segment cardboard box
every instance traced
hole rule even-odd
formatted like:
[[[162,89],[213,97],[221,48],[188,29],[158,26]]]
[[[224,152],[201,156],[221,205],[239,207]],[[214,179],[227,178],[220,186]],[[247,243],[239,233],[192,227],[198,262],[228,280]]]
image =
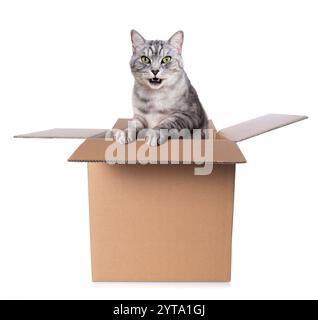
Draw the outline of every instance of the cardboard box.
[[[198,155],[193,150],[189,164],[175,164],[175,155],[169,151],[164,159],[166,164],[155,164],[141,165],[145,159],[136,156],[138,151],[128,152],[129,145],[123,145],[125,152],[116,154],[116,160],[124,165],[109,165],[115,160],[105,153],[105,149],[115,142],[104,139],[105,129],[56,129],[16,136],[23,138],[79,138],[86,139],[70,157],[69,161],[88,163],[89,202],[92,268],[93,281],[212,281],[229,282],[231,278],[231,253],[235,176],[236,163],[246,163],[245,159],[236,142],[238,142],[286,125],[305,119],[305,116],[270,114],[218,131],[210,121],[211,137],[213,141],[213,172],[209,175],[194,175],[195,160]],[[127,127],[127,119],[119,119],[113,128],[123,129]],[[151,160],[158,160],[158,154],[163,146],[154,147],[157,152]],[[184,155],[180,139],[179,158],[183,160]],[[137,150],[144,145],[144,141],[137,141]],[[172,142],[170,139],[165,145],[169,147]]]

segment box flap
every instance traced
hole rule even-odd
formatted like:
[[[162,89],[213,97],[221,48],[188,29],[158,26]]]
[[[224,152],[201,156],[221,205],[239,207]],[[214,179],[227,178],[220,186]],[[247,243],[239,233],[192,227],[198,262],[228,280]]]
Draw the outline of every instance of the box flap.
[[[242,141],[261,134],[284,126],[306,119],[307,119],[307,116],[292,115],[278,114],[267,114],[267,115],[243,122],[238,124],[221,130],[217,133],[217,137],[222,139],[226,139],[237,142]]]
[[[143,152],[145,147],[145,142],[138,139],[135,150],[131,144],[121,145],[112,140],[92,139],[88,139],[82,143],[69,159],[69,161],[88,162],[98,162],[115,163],[115,162],[124,164],[135,163],[162,163],[178,163],[187,163],[187,164],[200,162],[201,158],[201,154],[194,152],[194,148],[184,144],[182,140],[169,140],[164,144],[157,147],[149,147],[149,152]],[[246,161],[241,151],[235,142],[227,140],[213,140],[213,160],[205,162],[224,163],[245,163]],[[171,152],[171,143],[175,143],[179,144],[179,152],[175,153]],[[106,153],[106,149],[112,145],[112,150],[116,149],[117,151],[115,156],[112,154]],[[205,155],[205,145],[203,140],[199,140],[201,144],[201,153]],[[190,158],[184,156],[184,151],[187,147],[192,148],[190,152],[185,154],[190,154]]]
[[[101,135],[105,134],[106,130],[107,129],[81,129],[61,128],[54,128],[54,129],[24,134],[14,136],[14,138],[51,138],[72,139],[85,139],[99,135]]]

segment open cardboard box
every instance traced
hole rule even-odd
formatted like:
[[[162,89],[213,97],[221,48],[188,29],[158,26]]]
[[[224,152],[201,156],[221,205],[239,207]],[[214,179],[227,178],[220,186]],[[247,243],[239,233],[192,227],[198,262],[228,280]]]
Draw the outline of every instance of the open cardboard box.
[[[194,175],[194,162],[197,156],[194,151],[190,160],[184,164],[176,164],[173,153],[167,152],[164,164],[155,164],[141,165],[145,159],[137,158],[136,149],[131,152],[117,153],[116,160],[124,165],[109,165],[115,160],[104,152],[114,142],[104,139],[106,129],[56,129],[15,136],[21,138],[75,138],[86,139],[70,157],[68,161],[87,162],[88,170],[90,224],[92,269],[93,281],[212,281],[229,282],[231,278],[231,256],[235,174],[236,163],[246,163],[245,158],[237,145],[238,142],[272,130],[308,118],[304,116],[269,114],[219,131],[210,123],[213,142],[213,170],[211,175]],[[128,119],[119,119],[113,128],[123,129],[127,127]],[[137,150],[144,145],[144,141],[137,141]],[[124,150],[128,151],[129,145],[123,145]],[[160,150],[161,146],[152,148]],[[179,155],[182,160],[182,149]],[[157,152],[152,160],[156,160]],[[171,139],[166,144],[171,144]]]

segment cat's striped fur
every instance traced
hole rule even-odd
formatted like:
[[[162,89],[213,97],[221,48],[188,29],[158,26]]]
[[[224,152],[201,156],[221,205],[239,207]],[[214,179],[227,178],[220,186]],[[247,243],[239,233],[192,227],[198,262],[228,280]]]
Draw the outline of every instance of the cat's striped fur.
[[[133,53],[130,63],[132,74],[134,75],[135,81],[133,92],[133,101],[134,117],[137,127],[137,131],[146,128],[151,129],[146,136],[147,142],[151,145],[164,142],[167,137],[160,137],[159,129],[175,129],[179,130],[186,129],[203,129],[207,128],[207,116],[201,104],[196,91],[190,82],[183,68],[183,60],[181,55],[183,40],[183,31],[176,32],[168,41],[155,40],[147,41],[136,31],[131,30],[131,36],[133,48]],[[125,141],[128,142],[132,141],[134,137],[130,137],[128,131]],[[163,63],[163,57],[168,57],[170,63]],[[145,56],[148,63],[143,62]],[[123,137],[119,137],[119,140],[123,141]]]

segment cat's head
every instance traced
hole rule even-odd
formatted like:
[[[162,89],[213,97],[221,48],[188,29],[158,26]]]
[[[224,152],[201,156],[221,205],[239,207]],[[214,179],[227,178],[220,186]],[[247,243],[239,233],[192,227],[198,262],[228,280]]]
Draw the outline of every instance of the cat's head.
[[[137,31],[133,30],[131,32],[131,37],[133,50],[133,54],[130,63],[131,69],[136,81],[142,85],[152,89],[158,89],[165,87],[173,86],[178,80],[183,70],[183,62],[181,54],[183,41],[183,32],[181,31],[176,32],[168,41],[156,40],[145,40]]]

